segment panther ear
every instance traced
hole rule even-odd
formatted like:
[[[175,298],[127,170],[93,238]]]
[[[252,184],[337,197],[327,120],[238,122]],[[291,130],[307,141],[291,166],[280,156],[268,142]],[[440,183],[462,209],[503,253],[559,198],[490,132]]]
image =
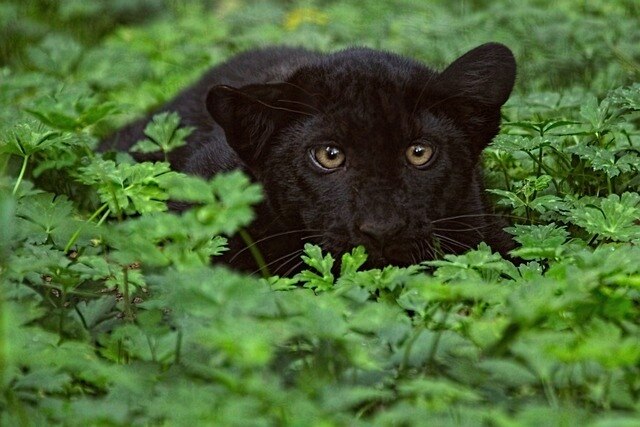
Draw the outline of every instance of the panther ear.
[[[490,142],[499,130],[501,115],[501,107],[509,97],[514,85],[516,74],[516,65],[514,57],[510,50],[504,45],[496,43],[489,43],[480,46],[468,52],[456,60],[436,77],[434,88],[435,93],[434,102],[438,109],[445,111],[467,134],[470,147],[478,155]]]
[[[503,105],[509,97],[515,83],[516,71],[516,64],[515,59],[510,49],[500,43],[487,43],[473,49],[456,60],[443,71],[438,78],[438,82],[445,87],[450,88],[450,92],[457,98],[485,106],[497,108]]]
[[[224,85],[215,86],[208,92],[206,100],[206,108],[213,119],[223,128],[228,143],[238,154],[243,161],[251,168],[275,132],[291,121],[302,116],[312,114],[308,108],[300,108],[306,103],[298,102],[300,92],[296,87],[285,83],[255,84],[237,88]]]

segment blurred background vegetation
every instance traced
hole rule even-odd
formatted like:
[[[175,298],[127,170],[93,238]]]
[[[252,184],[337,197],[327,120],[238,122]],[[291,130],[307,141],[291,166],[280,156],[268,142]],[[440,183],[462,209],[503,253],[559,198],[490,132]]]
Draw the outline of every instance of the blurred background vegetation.
[[[299,45],[329,51],[353,45],[362,45],[394,51],[420,59],[433,66],[442,67],[469,48],[490,40],[505,43],[514,50],[519,63],[518,94],[536,91],[568,91],[580,87],[602,95],[610,89],[636,81],[640,75],[640,3],[634,0],[561,0],[550,2],[541,0],[459,1],[433,0],[317,1],[167,0],[4,0],[0,6],[0,64],[5,80],[16,70],[40,72],[70,82],[88,82],[99,90],[108,89],[111,99],[138,111],[164,101],[195,78],[206,68],[237,52],[256,46],[271,44]],[[23,87],[29,86],[28,77],[21,76]],[[135,93],[125,89],[136,87]]]

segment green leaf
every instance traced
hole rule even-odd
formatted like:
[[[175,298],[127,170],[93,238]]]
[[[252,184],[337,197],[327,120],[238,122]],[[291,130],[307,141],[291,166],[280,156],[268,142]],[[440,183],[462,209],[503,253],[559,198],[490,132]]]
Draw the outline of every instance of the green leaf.
[[[15,219],[14,215],[15,207],[15,200],[7,192],[0,190],[0,260],[6,260],[13,242],[13,238],[15,233]],[[0,265],[3,264],[4,261],[0,261]]]
[[[195,203],[213,203],[215,200],[215,194],[212,190],[211,186],[207,181],[200,177],[181,174],[166,174],[159,177],[158,180],[162,187],[166,189],[169,196],[173,200]]]
[[[640,162],[640,158],[634,153],[629,153],[622,155],[618,155],[615,151],[610,148],[605,148],[593,146],[581,145],[577,145],[566,150],[587,161],[593,169],[605,172],[610,179],[623,173],[627,173],[637,169]]]
[[[304,253],[301,258],[309,267],[313,268],[316,272],[305,270],[298,275],[299,280],[304,283],[304,287],[315,289],[319,291],[326,291],[332,288],[334,284],[334,277],[331,271],[334,263],[334,258],[328,252],[323,258],[321,248],[312,244],[306,243],[304,247]]]
[[[22,157],[29,156],[39,151],[41,151],[55,144],[59,143],[61,134],[59,132],[50,130],[34,121],[20,123],[16,125],[5,134],[4,137],[0,137],[0,153],[14,154]]]
[[[522,246],[512,251],[513,255],[527,260],[540,259],[557,259],[561,256],[564,243],[568,240],[569,234],[565,228],[559,227],[553,223],[545,225],[516,225],[505,230],[514,235],[514,239]]]
[[[615,90],[609,95],[612,101],[620,105],[624,108],[634,111],[640,111],[640,83],[635,83],[630,86],[626,87],[622,87]]]
[[[54,33],[46,36],[42,42],[37,46],[29,48],[27,52],[29,59],[33,65],[41,71],[59,76],[68,76],[77,66],[82,54],[82,46],[73,39],[58,33]]]
[[[62,249],[76,231],[81,229],[88,233],[92,228],[75,217],[75,210],[73,204],[64,196],[59,196],[49,193],[41,193],[31,196],[22,198],[18,201],[16,212],[19,238],[38,243],[52,243]]]
[[[43,96],[36,99],[25,110],[37,118],[43,123],[55,129],[70,131],[76,131],[94,125],[117,111],[115,104],[111,102],[100,101],[90,90],[81,88],[75,88],[71,89],[64,89],[51,95]]]
[[[104,320],[114,316],[113,310],[116,304],[116,298],[111,295],[106,295],[99,298],[87,301],[81,301],[76,307],[78,315],[82,317],[82,322],[90,329],[94,327]]]
[[[637,193],[631,193],[627,192],[619,196],[614,194],[610,195],[605,199],[598,199],[597,205],[585,204],[581,199],[575,202],[575,207],[571,209],[570,220],[575,224],[583,228],[593,235],[597,235],[599,240],[606,239],[625,242],[634,241],[640,239],[640,224],[638,224],[638,218],[640,218],[640,195]]]
[[[117,164],[113,161],[95,158],[86,166],[79,168],[78,180],[83,183],[96,186],[101,202],[106,203],[113,214],[118,215],[122,213],[129,215],[140,213],[156,212],[167,210],[166,201],[169,197],[167,193],[161,186],[166,175],[177,174],[171,171],[168,163],[153,163],[147,162],[136,164],[121,163]]]
[[[149,138],[137,142],[130,150],[136,152],[149,153],[159,151],[166,154],[175,149],[186,144],[186,138],[191,134],[194,129],[193,127],[180,127],[180,116],[174,112],[163,112],[165,113],[156,114],[146,127],[143,133]]]
[[[580,116],[591,126],[591,131],[601,133],[608,130],[611,125],[615,123],[617,117],[611,109],[610,100],[605,99],[599,104],[595,96],[588,96],[586,100],[583,103],[580,109]]]
[[[347,253],[343,254],[341,261],[341,266],[340,277],[348,275],[353,274],[366,262],[367,256],[364,246],[358,246],[351,251],[351,253]]]
[[[486,191],[490,193],[495,194],[502,197],[502,198],[498,200],[498,204],[516,209],[522,207],[526,206],[525,200],[521,199],[516,193],[509,191],[497,189],[487,189]]]
[[[618,326],[595,318],[585,329],[584,333],[578,336],[574,336],[572,340],[562,345],[551,347],[550,351],[563,362],[573,362],[596,361],[607,367],[634,366],[640,361],[640,338],[636,336],[622,337],[623,332]]]
[[[473,390],[446,379],[429,379],[417,378],[403,381],[399,384],[398,391],[403,396],[413,396],[422,398],[431,403],[439,405],[449,405],[458,402],[477,402],[482,398]]]
[[[34,371],[33,371],[19,378],[13,386],[16,389],[24,392],[28,390],[38,394],[49,393],[59,393],[63,392],[65,387],[71,382],[71,378],[69,374],[63,372],[59,372],[59,369],[50,367],[45,367]]]
[[[444,281],[455,280],[485,280],[489,282],[498,280],[502,274],[509,273],[514,273],[515,268],[512,264],[504,260],[499,253],[493,253],[486,243],[481,243],[477,250],[470,251],[462,255],[453,255],[449,254],[445,255],[443,260],[426,261],[423,264],[428,266],[437,267],[434,275]]]

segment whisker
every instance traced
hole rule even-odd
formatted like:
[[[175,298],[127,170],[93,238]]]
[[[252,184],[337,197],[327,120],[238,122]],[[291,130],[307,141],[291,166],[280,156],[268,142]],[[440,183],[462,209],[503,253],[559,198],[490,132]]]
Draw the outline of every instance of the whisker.
[[[282,83],[293,87],[299,90],[312,97],[313,98],[320,97],[322,100],[324,105],[329,103],[326,97],[321,93],[317,92],[313,93],[300,86],[290,82],[284,82]]]
[[[300,261],[297,263],[283,274],[283,277],[287,277],[294,271],[300,267],[304,262],[305,261]]]
[[[313,234],[315,235],[310,235],[301,237],[300,240],[304,240],[311,239],[324,236],[322,235],[324,234]]]
[[[526,218],[518,216],[511,215],[507,215],[488,213],[480,213],[476,214],[470,213],[471,214],[466,214],[448,217],[439,218],[431,221],[432,223],[436,223],[446,221],[462,218],[477,218],[486,217],[507,218],[511,218],[515,219],[526,220]]]
[[[441,99],[434,103],[430,104],[427,108],[427,110],[430,110],[435,107],[443,103],[452,99],[461,98],[465,97],[462,93],[456,93],[458,94],[453,94],[447,97]]]
[[[448,253],[454,253],[456,252],[452,246],[444,240],[439,240],[438,238],[438,248],[440,255],[444,255]],[[435,256],[434,259],[436,259]]]
[[[319,229],[299,229],[297,230],[291,230],[284,232],[269,235],[255,241],[252,244],[248,245],[237,252],[234,255],[228,262],[233,262],[239,255],[250,249],[254,246],[267,240],[274,238],[297,233],[312,232],[323,231]],[[320,235],[311,235],[306,238],[318,237]],[[305,238],[301,238],[301,240],[305,239]]]
[[[264,267],[268,268],[281,261],[286,259],[287,260],[284,264],[288,263],[289,262],[294,259],[304,251],[302,249],[298,249],[296,250],[269,262]],[[261,272],[262,268],[260,268],[250,273],[250,275],[254,275],[260,272]],[[277,270],[273,272],[273,276],[275,274]]]
[[[412,115],[414,115],[419,105],[421,99],[427,88],[431,83],[437,76],[437,75],[439,75],[434,73],[423,85],[412,110]]]
[[[279,102],[286,103],[296,104],[307,107],[317,112],[318,113],[322,113],[322,111],[318,109],[318,108],[314,106],[303,102],[290,100],[278,100]]]
[[[287,260],[283,262],[273,271],[273,275],[277,275],[278,271],[279,271],[288,264],[297,259],[302,255],[304,251],[303,252],[302,248],[291,253],[272,262],[272,264],[277,262],[283,259]]]
[[[440,248],[436,248],[433,244],[433,239],[427,240],[425,238],[424,242],[425,248],[430,258],[434,260],[442,257],[442,251]]]
[[[452,245],[454,245],[466,250],[471,250],[474,248],[473,247],[469,245],[452,238],[444,235],[436,234],[438,233],[433,233],[434,236],[438,239],[442,241],[447,242]]]
[[[497,225],[495,224],[483,224],[485,225],[471,226],[467,225],[467,227],[465,228],[446,228],[434,227],[433,230],[440,231],[475,231],[491,227]]]
[[[420,241],[421,252],[422,251],[423,253],[422,258],[425,259],[430,258],[434,258],[435,254],[432,253],[430,249],[429,242],[425,239],[424,239]]]
[[[310,116],[312,117],[313,115],[309,113],[302,111],[290,109],[282,107],[278,107],[265,102],[259,99],[255,98],[252,97],[252,101],[256,102],[268,108],[276,110],[280,110],[303,115]],[[241,91],[235,88],[234,88],[227,86],[227,90],[237,93],[241,93]],[[277,102],[281,100],[276,101]]]
[[[425,258],[425,252],[424,254],[422,242],[421,240],[414,242],[413,245],[417,251],[417,256],[415,260],[414,259],[414,264]]]
[[[420,255],[420,250],[418,244],[418,242],[412,242],[410,248],[409,255],[413,264],[417,264],[416,257],[414,254],[414,249],[417,250],[417,255],[419,259]]]
[[[258,99],[255,98],[252,100],[268,108],[275,110],[279,110],[294,113],[303,115],[311,117],[314,115],[303,111],[291,109],[283,107],[279,107],[269,104]],[[282,100],[277,100],[280,101]]]
[[[486,225],[474,227],[462,228],[443,228],[435,227],[434,226],[433,231],[456,232],[463,232],[474,231],[480,238],[484,237],[480,231],[480,230],[494,226],[496,224],[486,224]]]

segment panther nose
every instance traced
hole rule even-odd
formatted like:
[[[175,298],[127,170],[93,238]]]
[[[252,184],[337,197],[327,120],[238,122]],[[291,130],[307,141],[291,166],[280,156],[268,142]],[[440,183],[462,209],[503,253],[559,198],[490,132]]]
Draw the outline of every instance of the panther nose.
[[[384,221],[380,222],[376,221],[366,221],[358,226],[359,231],[364,235],[374,241],[380,244],[393,240],[395,234],[396,234],[404,227],[404,223],[389,221]]]

